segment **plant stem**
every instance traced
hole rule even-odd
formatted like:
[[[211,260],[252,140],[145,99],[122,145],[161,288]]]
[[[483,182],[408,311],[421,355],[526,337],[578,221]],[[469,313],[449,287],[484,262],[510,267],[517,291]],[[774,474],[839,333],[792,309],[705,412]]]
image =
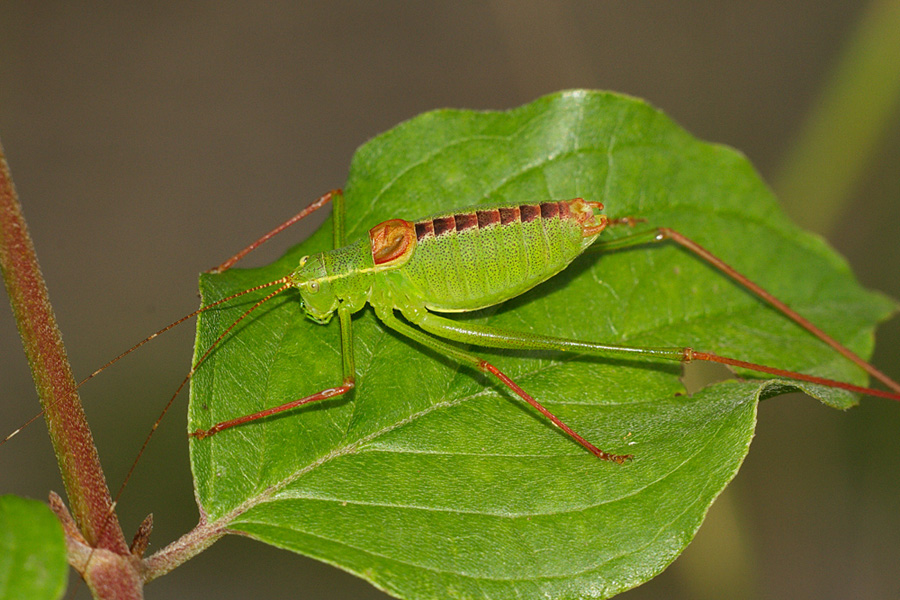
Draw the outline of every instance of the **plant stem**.
[[[131,556],[113,507],[112,501],[84,413],[38,263],[2,148],[0,143],[0,267],[39,396],[73,515],[85,540],[93,547],[127,559]],[[143,597],[139,584],[137,589],[126,590],[118,586],[114,592],[120,597]],[[102,578],[107,585],[111,571],[108,561]],[[88,582],[98,597],[112,597],[95,588],[87,576]],[[124,560],[121,566],[128,570]]]
[[[900,105],[900,37],[897,33],[900,26],[900,2],[896,0],[873,0],[868,5],[809,113],[802,128],[784,160],[774,186],[788,213],[803,226],[823,234],[828,233],[838,221],[843,204],[877,151],[890,121]]]
[[[211,523],[203,516],[197,526],[177,540],[143,560],[142,573],[145,582],[149,582],[169,572],[178,566],[205,550],[228,532],[225,526],[229,521],[226,517]]]

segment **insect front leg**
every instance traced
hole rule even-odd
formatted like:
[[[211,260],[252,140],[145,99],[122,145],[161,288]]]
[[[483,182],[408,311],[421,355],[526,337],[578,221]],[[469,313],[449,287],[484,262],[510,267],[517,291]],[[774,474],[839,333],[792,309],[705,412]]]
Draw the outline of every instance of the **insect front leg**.
[[[355,387],[355,364],[353,352],[353,344],[350,306],[342,302],[337,309],[341,332],[341,346],[343,381],[339,386],[323,390],[314,394],[251,414],[218,423],[207,429],[197,429],[189,435],[198,439],[208,437],[226,429],[257,420],[310,403],[343,395]],[[343,193],[339,188],[324,195],[293,217],[246,248],[214,270],[218,272],[229,268],[244,256],[270,238],[308,215],[330,201],[334,203],[333,216],[333,240],[335,249],[344,245],[345,214]]]
[[[254,421],[318,401],[338,397],[352,390],[355,386],[355,363],[353,353],[353,346],[350,310],[343,305],[338,308],[338,313],[341,331],[341,345],[343,380],[341,384],[333,388],[329,388],[284,404],[218,423],[207,429],[198,429],[189,434],[194,438],[203,439],[227,429]]]

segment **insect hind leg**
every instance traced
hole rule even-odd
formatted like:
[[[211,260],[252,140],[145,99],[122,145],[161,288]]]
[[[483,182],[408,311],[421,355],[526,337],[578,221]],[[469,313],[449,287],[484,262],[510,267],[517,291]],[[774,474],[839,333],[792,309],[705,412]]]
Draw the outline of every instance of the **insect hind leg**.
[[[389,327],[401,334],[443,355],[447,356],[464,364],[468,364],[483,372],[492,374],[517,395],[583,447],[600,459],[621,464],[631,459],[632,455],[619,455],[606,452],[596,447],[575,431],[542,405],[494,365],[476,356],[464,351],[413,327],[402,321],[395,316],[391,308],[378,309],[378,317]]]
[[[588,250],[592,252],[619,250],[652,243],[673,242],[709,264],[749,291],[846,358],[880,381],[895,393],[886,396],[893,399],[900,399],[900,384],[892,379],[839,342],[778,298],[699,244],[676,230],[666,227],[659,227],[647,231],[635,233],[613,240],[606,240],[593,243]],[[863,393],[882,396],[877,392],[873,394],[867,387]]]

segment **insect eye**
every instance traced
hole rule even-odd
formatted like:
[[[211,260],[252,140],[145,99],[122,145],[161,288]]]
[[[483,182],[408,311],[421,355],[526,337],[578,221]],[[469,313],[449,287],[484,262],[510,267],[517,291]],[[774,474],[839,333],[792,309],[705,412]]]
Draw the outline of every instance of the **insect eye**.
[[[317,281],[310,281],[307,286],[309,291],[313,293],[317,293],[319,290],[319,285]]]
[[[309,258],[308,254],[307,256],[303,256],[299,261],[299,267],[303,267],[307,262]]]

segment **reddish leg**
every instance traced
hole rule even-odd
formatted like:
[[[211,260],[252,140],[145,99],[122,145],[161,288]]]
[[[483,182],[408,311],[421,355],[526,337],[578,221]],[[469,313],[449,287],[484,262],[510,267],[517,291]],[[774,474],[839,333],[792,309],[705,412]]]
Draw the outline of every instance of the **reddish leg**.
[[[631,459],[633,455],[619,455],[611,454],[601,450],[589,442],[554,415],[520,387],[511,379],[493,365],[482,360],[479,365],[480,370],[493,374],[502,382],[519,396],[586,449],[597,457],[601,459],[621,464]]]
[[[326,389],[316,393],[281,405],[262,410],[258,412],[217,423],[208,429],[197,429],[189,435],[200,440],[227,429],[254,421],[310,403],[340,396],[352,390],[355,386],[355,365],[353,357],[351,322],[351,316],[348,308],[342,305],[337,309],[341,330],[341,340],[343,383],[338,387]],[[231,325],[219,338],[227,334],[235,325]],[[205,359],[209,351],[201,359]]]
[[[608,453],[598,448],[589,442],[528,394],[517,384],[493,365],[479,358],[407,324],[396,317],[392,307],[382,307],[376,306],[376,313],[382,322],[399,333],[441,354],[495,376],[521,398],[537,410],[565,433],[595,456],[601,459],[621,464],[630,459],[632,455],[619,455]],[[452,335],[446,337],[453,339]]]
[[[191,436],[200,440],[230,428],[260,419],[310,403],[335,397],[345,394],[354,388],[354,379],[350,378],[340,386],[323,390],[315,394],[281,405],[267,409],[251,414],[218,423],[206,430],[198,429],[191,433]]]
[[[897,393],[885,395],[873,392],[867,388],[860,388],[853,391],[896,399],[900,398],[900,383],[896,382],[841,344],[818,327],[777,298],[694,241],[673,229],[662,227],[652,230],[627,236],[616,240],[597,242],[592,246],[592,250],[601,251],[619,249],[649,243],[661,242],[670,240],[680,245],[727,275],[825,343],[830,347],[854,363]],[[812,381],[808,377],[789,375],[781,375]],[[843,387],[829,382],[823,384],[835,387]],[[628,217],[624,222],[628,222],[632,218]]]

